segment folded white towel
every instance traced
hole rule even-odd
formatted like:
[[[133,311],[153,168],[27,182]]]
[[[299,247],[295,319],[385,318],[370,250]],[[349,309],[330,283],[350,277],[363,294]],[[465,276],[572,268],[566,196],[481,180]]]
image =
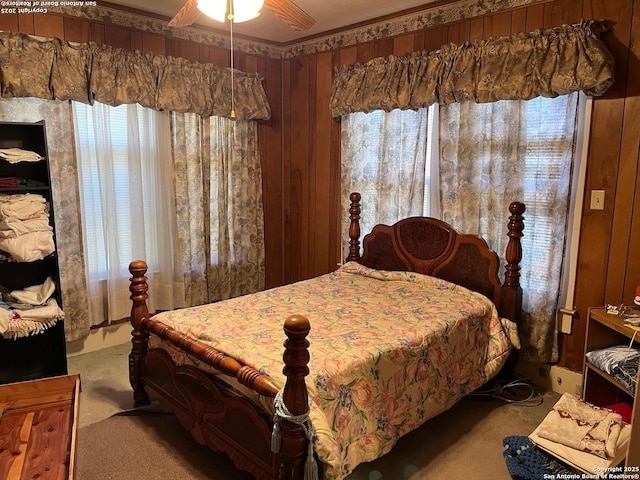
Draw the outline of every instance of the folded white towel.
[[[57,319],[64,318],[64,313],[59,307],[55,299],[51,297],[44,306],[27,310],[22,310],[14,309],[13,313],[23,320],[40,321],[47,321],[53,319]]]
[[[45,281],[42,284],[30,286],[20,290],[15,290],[10,292],[11,296],[22,303],[30,305],[42,305],[46,303],[55,291],[55,283],[51,277],[47,277]]]
[[[3,219],[8,217],[21,220],[26,220],[39,217],[41,215],[47,213],[47,207],[45,198],[38,194],[19,194],[15,195],[6,195],[0,196],[0,215]]]
[[[10,254],[13,259],[19,262],[30,262],[42,259],[55,251],[55,246],[53,238],[53,231],[46,232],[33,232],[22,235],[16,238],[0,238],[0,249]]]
[[[27,220],[22,220],[11,218],[5,218],[0,220],[0,238],[15,238],[21,235],[37,231],[52,231],[52,227],[49,223],[49,216],[43,214]]]

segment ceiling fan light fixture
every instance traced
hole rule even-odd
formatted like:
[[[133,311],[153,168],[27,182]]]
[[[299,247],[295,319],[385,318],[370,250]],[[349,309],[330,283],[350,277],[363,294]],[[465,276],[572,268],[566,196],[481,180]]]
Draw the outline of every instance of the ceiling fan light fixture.
[[[228,0],[198,0],[197,7],[201,12],[217,21],[224,23],[227,18],[232,18],[234,23],[244,22],[255,18],[260,15],[260,10],[264,4],[264,0],[233,0],[232,12],[227,15]]]
[[[204,14],[208,16],[217,21],[224,23],[226,19],[227,0],[198,0],[197,5],[198,9]]]
[[[233,18],[234,22],[238,23],[250,20],[255,18],[260,15],[260,10],[264,4],[264,0],[233,0]]]

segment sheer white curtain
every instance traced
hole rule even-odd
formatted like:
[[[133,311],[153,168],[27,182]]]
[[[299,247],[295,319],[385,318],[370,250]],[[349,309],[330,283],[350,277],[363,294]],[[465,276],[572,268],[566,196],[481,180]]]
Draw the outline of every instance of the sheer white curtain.
[[[179,258],[180,254],[176,247],[177,229],[175,219],[175,198],[173,193],[170,125],[169,114],[134,105],[113,107],[97,103],[91,106],[73,102],[73,108],[81,203],[86,274],[88,288],[90,319],[94,325],[127,317],[130,312],[128,264],[131,260],[142,259],[147,261],[150,292],[150,311],[175,308],[185,305]]]
[[[361,192],[363,206],[360,224],[362,236],[378,223],[391,224],[404,217],[415,215],[429,215],[430,192],[435,188],[430,184],[429,139],[429,109],[422,109],[417,111],[396,109],[390,112],[379,110],[368,113],[355,113],[342,116],[341,127],[342,183],[342,211],[347,212],[349,208],[349,194],[354,191]],[[345,218],[342,229],[344,251],[343,258],[347,255],[349,221]]]

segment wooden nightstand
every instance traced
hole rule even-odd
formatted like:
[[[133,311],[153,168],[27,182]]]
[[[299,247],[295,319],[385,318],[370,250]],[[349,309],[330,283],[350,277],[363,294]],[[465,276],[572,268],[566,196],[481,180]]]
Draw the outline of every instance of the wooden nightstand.
[[[585,364],[583,382],[583,400],[601,406],[624,402],[633,404],[632,419],[632,431],[629,445],[626,465],[635,467],[640,466],[640,422],[639,401],[633,395],[628,388],[610,375],[591,364],[585,359]],[[634,335],[634,330],[624,325],[624,319],[615,315],[607,314],[604,308],[592,308],[589,312],[586,334],[585,353],[615,345],[629,344]],[[635,341],[635,346],[640,346],[640,341]],[[635,339],[640,340],[640,332]]]
[[[634,334],[634,330],[624,325],[624,318],[606,313],[605,308],[592,308],[589,312],[586,334],[585,353],[616,345],[629,344]],[[596,405],[612,404],[622,402],[633,403],[633,395],[625,386],[610,375],[591,364],[585,359],[585,363],[583,383],[583,399]],[[635,342],[636,346],[640,346],[640,342]],[[640,340],[640,333],[635,337]]]

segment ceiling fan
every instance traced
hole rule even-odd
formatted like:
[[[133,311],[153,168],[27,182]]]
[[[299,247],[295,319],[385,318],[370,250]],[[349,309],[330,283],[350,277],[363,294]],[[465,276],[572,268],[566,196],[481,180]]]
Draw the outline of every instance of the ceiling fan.
[[[290,0],[264,0],[264,7],[270,10],[293,30],[298,31],[303,31],[312,27],[317,22],[313,18],[306,13]],[[207,0],[187,0],[185,4],[171,20],[168,25],[175,27],[187,26],[193,24],[202,12],[199,7],[199,3],[206,4]]]

